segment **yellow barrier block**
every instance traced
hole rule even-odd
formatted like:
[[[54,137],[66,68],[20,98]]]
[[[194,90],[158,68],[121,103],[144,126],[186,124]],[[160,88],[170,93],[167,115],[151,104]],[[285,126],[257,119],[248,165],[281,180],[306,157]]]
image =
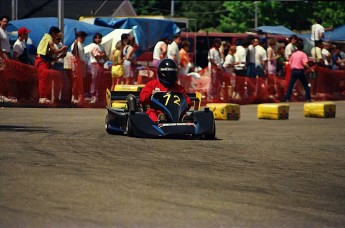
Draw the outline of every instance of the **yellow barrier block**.
[[[240,105],[231,103],[209,103],[205,106],[208,107],[212,112],[213,110],[214,118],[217,120],[239,120],[240,116]]]
[[[260,119],[272,119],[276,120],[281,119],[288,119],[289,115],[289,105],[287,104],[268,103],[266,104],[259,104],[258,107],[257,117]]]
[[[307,117],[329,118],[335,118],[336,110],[336,105],[334,102],[328,101],[324,101],[326,102],[315,102],[305,103],[304,106],[304,116]]]

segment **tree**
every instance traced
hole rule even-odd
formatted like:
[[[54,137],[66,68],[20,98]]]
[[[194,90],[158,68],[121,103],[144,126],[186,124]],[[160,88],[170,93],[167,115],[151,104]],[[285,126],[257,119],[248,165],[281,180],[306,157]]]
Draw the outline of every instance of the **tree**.
[[[295,31],[309,30],[315,19],[319,17],[325,22],[323,24],[326,28],[331,26],[336,27],[345,24],[345,5],[343,1],[257,1],[258,9],[258,26],[265,25],[282,25]],[[193,31],[203,30],[225,32],[244,32],[251,28],[254,28],[255,8],[254,1],[185,1],[179,0],[174,2],[174,17],[185,17],[196,20],[197,24],[196,28],[189,28]],[[138,15],[153,15],[170,16],[171,10],[171,1],[163,0],[131,0],[132,3]]]

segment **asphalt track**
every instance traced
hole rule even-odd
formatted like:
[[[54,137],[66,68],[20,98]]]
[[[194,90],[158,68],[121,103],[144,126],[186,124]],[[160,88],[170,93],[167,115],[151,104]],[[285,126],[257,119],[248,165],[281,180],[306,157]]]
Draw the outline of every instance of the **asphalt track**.
[[[237,121],[216,121],[218,140],[143,139],[109,135],[104,130],[105,109],[59,108],[0,108],[0,227],[345,227],[345,101],[335,101],[337,108],[336,118],[307,118],[303,116],[303,103],[290,103],[290,116],[288,120],[260,120],[256,118],[257,105],[241,105],[241,118]]]

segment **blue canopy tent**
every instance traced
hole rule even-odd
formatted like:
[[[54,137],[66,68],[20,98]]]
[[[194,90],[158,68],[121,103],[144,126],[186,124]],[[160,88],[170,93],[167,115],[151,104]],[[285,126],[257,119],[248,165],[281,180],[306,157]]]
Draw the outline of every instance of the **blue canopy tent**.
[[[18,20],[10,21],[6,29],[6,30],[10,32],[17,31],[21,27],[25,27],[30,30],[29,36],[32,41],[32,45],[36,48],[44,34],[49,32],[50,26],[58,26],[58,17],[48,17],[46,18],[33,18]],[[64,45],[71,46],[75,39],[75,29],[78,31],[85,31],[88,36],[87,36],[84,44],[86,45],[92,42],[92,38],[95,33],[99,32],[104,36],[109,33],[113,31],[113,29],[105,27],[98,26],[76,20],[64,18]]]
[[[115,29],[133,29],[133,33],[137,43],[140,45],[136,53],[138,56],[147,51],[154,48],[154,46],[160,38],[162,34],[167,33],[171,34],[172,39],[173,35],[179,33],[180,31],[179,27],[172,21],[163,19],[158,19],[136,18],[103,18],[94,18],[94,24],[100,26],[109,27]]]
[[[283,26],[260,26],[255,29],[260,30],[264,33],[274,34],[286,36],[288,37],[295,34],[294,32],[287,28]]]

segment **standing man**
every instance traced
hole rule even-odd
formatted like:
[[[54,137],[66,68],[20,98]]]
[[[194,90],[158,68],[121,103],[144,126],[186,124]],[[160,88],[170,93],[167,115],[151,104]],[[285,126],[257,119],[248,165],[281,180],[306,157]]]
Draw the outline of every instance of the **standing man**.
[[[221,45],[221,39],[217,38],[216,38],[213,43],[213,47],[210,49],[209,54],[209,62],[211,65],[211,81],[209,91],[209,99],[219,100],[220,98],[220,94],[222,79],[223,63],[219,49]]]
[[[54,44],[54,40],[59,36],[60,30],[57,26],[53,26],[49,28],[49,33],[44,34],[37,48],[37,54],[35,62],[35,66],[38,68],[39,84],[39,103],[43,104],[46,103],[51,103],[51,101],[47,99],[47,87],[46,89],[47,84],[48,72],[45,70],[50,69],[51,69],[51,64],[53,60],[51,56],[53,54],[57,55],[65,51],[67,51],[68,47],[67,46],[63,46],[59,49],[55,48]]]
[[[293,52],[295,52],[297,49],[295,45],[296,45],[298,38],[296,35],[291,35],[289,39],[289,43],[285,48],[285,53],[284,51],[285,57],[285,58],[288,62],[289,60],[289,59]]]
[[[180,34],[175,34],[174,37],[173,42],[169,45],[168,46],[167,56],[169,59],[173,59],[176,63],[179,68],[180,62],[179,46],[181,43],[181,39]]]
[[[10,48],[9,35],[5,30],[7,26],[9,21],[9,17],[7,16],[3,16],[1,17],[0,32],[0,56],[5,59],[6,59],[10,58]]]
[[[158,69],[159,64],[161,60],[165,59],[167,54],[168,45],[170,42],[170,34],[166,33],[164,33],[161,38],[160,41],[157,42],[154,48],[153,55],[153,61],[152,63],[153,67]]]
[[[304,88],[305,92],[305,97],[308,102],[312,101],[311,99],[310,90],[309,88],[307,79],[304,73],[304,70],[307,69],[311,71],[313,71],[314,70],[310,68],[308,64],[308,58],[306,54],[303,51],[304,46],[303,41],[299,41],[296,43],[297,51],[292,54],[289,60],[289,63],[291,67],[291,75],[289,83],[287,92],[285,98],[286,102],[289,102],[291,96],[292,90],[297,79],[301,82]]]

